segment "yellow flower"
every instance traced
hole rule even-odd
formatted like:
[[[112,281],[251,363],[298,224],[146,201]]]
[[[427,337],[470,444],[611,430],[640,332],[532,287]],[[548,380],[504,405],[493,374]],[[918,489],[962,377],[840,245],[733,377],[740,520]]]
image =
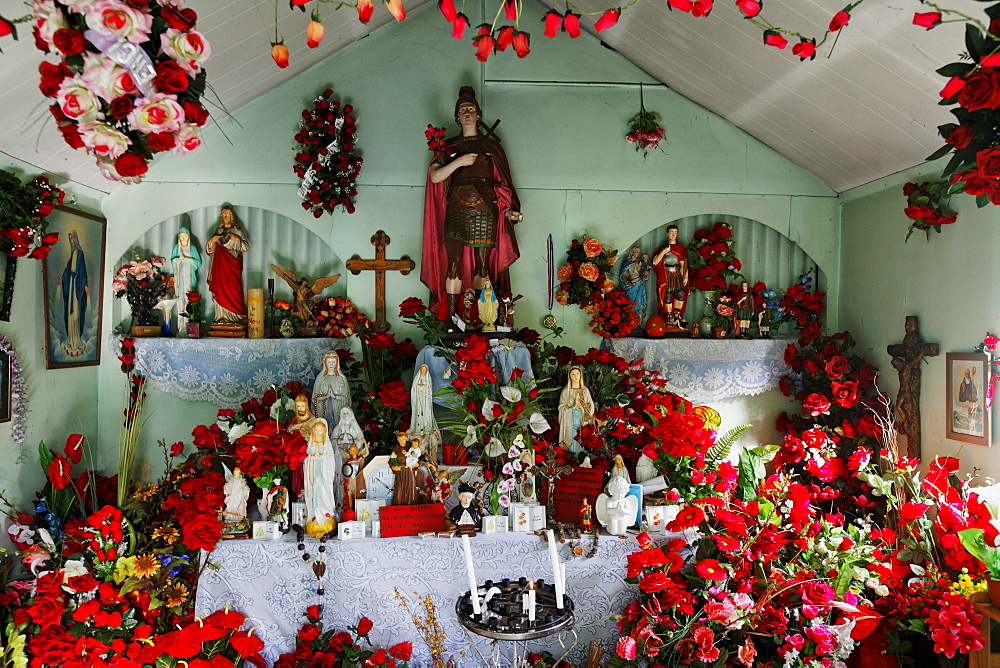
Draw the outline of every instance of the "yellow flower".
[[[118,584],[122,583],[131,574],[136,556],[131,556],[129,557],[119,557],[116,562],[113,577],[114,582]]]
[[[132,565],[132,574],[138,577],[143,578],[150,577],[158,573],[160,569],[160,562],[154,555],[138,555]]]
[[[148,499],[156,494],[158,490],[158,486],[155,484],[150,484],[145,486],[140,482],[136,482],[136,490],[133,496],[135,499],[142,500]]]
[[[167,598],[166,602],[166,606],[170,608],[179,606],[188,598],[188,590],[185,584],[180,582],[169,581],[167,586],[162,590]]]
[[[157,527],[152,534],[152,538],[155,539],[161,538],[165,541],[167,545],[173,545],[179,538],[179,532],[174,527]]]
[[[26,635],[14,633],[10,638],[6,649],[8,660],[12,663],[4,665],[10,665],[14,668],[26,668],[28,664],[28,659],[25,653]]]

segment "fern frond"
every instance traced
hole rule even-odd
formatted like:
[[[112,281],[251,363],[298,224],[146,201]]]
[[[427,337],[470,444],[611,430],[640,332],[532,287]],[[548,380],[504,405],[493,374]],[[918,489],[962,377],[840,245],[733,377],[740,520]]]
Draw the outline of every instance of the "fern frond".
[[[741,435],[753,425],[751,424],[744,424],[733,428],[717,439],[716,444],[711,447],[706,454],[706,460],[713,463],[727,460],[731,453],[733,447]]]

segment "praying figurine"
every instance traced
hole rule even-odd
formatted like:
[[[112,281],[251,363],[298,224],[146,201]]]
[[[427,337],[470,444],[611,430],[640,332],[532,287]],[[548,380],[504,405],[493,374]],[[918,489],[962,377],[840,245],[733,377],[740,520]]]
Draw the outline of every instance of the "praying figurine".
[[[441,433],[435,418],[433,408],[433,396],[434,392],[432,380],[428,365],[421,365],[414,375],[411,391],[411,418],[408,439],[417,438],[426,447],[426,460],[436,463],[438,459],[438,449],[441,443]]]
[[[187,309],[188,300],[187,295],[192,292],[198,292],[198,280],[197,273],[203,263],[201,255],[196,245],[192,242],[190,230],[185,226],[181,226],[178,231],[175,242],[170,255],[170,260],[174,275],[174,289],[178,300],[176,305],[178,312],[177,325],[177,335],[185,335],[188,318],[184,314]]]
[[[493,332],[497,331],[496,325],[498,314],[498,300],[489,278],[487,276],[478,300],[478,308],[479,318],[482,324],[481,329],[484,332]]]
[[[449,518],[459,529],[474,532],[482,527],[482,513],[479,506],[475,488],[467,483],[460,483],[458,494],[459,503],[449,512]]]
[[[558,410],[559,418],[559,445],[566,451],[578,455],[584,450],[577,437],[581,428],[594,422],[595,405],[590,392],[583,382],[583,372],[580,366],[572,366],[569,371],[567,383],[560,395]]]
[[[271,521],[278,523],[280,532],[285,533],[290,529],[288,489],[281,484],[281,478],[275,477],[270,489],[266,491],[258,502],[258,508],[262,520]]]
[[[599,495],[596,502],[596,508],[598,520],[608,531],[610,535],[625,536],[629,526],[635,523],[638,511],[638,498],[628,495],[630,485],[624,478],[615,476],[609,481],[605,492]]]
[[[613,466],[610,472],[610,478],[620,477],[624,479],[627,484],[631,485],[631,479],[627,468],[624,463],[621,455],[615,454],[613,461]]]
[[[304,486],[304,498],[307,518],[305,530],[308,535],[319,538],[336,529],[338,508],[337,491],[341,490],[340,479],[341,462],[339,452],[330,439],[326,420],[319,418],[313,423],[308,442],[307,456],[303,464]]]
[[[240,468],[235,468],[224,484],[223,490],[225,502],[225,506],[221,514],[225,528],[224,533],[232,534],[244,532],[247,527],[247,508],[250,492],[249,487]]]
[[[584,498],[579,511],[580,517],[581,531],[585,533],[591,532],[593,528],[592,517],[592,508],[587,499]]]
[[[342,408],[351,407],[352,401],[351,391],[347,378],[340,372],[340,356],[332,351],[324,356],[323,365],[323,370],[317,377],[314,384],[312,394],[312,411],[314,415],[325,418],[331,430],[336,428]]]

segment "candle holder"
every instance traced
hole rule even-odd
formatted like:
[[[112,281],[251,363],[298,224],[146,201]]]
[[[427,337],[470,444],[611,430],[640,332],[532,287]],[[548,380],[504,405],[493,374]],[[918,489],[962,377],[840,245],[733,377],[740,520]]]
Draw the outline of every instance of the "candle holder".
[[[515,583],[506,578],[500,583],[492,582],[491,586],[500,589],[499,594],[494,594],[488,602],[481,606],[481,614],[474,615],[470,592],[466,592],[459,597],[456,603],[456,614],[461,625],[473,633],[490,639],[516,642],[543,638],[559,632],[571,630],[575,624],[574,605],[569,595],[563,595],[564,608],[556,608],[555,586],[540,580],[536,582],[536,612],[534,621],[529,621],[528,614],[523,608],[523,599],[527,597],[526,579],[522,578]],[[480,587],[479,591],[481,599],[488,590]]]

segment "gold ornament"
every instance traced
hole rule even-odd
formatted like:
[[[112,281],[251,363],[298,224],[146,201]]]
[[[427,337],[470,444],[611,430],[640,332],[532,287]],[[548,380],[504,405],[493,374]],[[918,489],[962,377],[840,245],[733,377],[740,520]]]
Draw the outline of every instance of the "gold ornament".
[[[557,322],[555,316],[550,313],[543,318],[542,323],[543,327],[550,330],[555,330],[557,327]]]

